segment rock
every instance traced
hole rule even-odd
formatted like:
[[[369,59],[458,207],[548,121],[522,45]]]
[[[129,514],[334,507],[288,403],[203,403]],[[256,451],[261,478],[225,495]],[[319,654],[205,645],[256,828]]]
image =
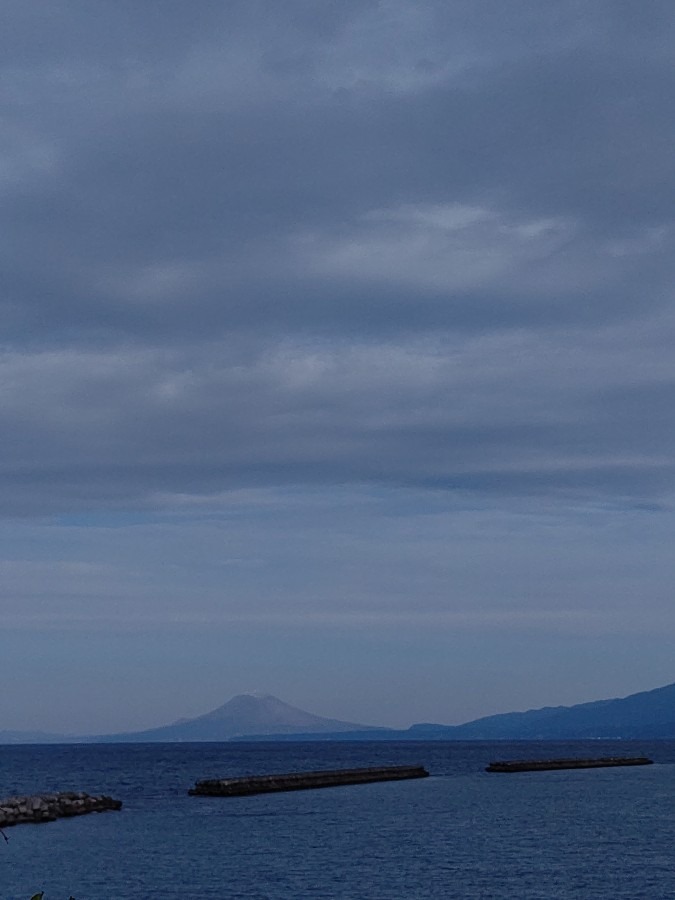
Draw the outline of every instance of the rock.
[[[0,828],[23,823],[40,823],[55,820],[60,817],[67,817],[89,813],[121,809],[122,802],[105,795],[94,796],[81,792],[64,792],[24,797],[13,797],[0,801]]]

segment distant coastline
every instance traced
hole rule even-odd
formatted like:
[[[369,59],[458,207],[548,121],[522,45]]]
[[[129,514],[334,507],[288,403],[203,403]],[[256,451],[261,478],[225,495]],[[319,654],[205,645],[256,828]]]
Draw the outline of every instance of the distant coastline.
[[[504,741],[619,740],[650,740],[675,739],[675,683],[666,686],[616,699],[604,700],[564,707],[549,707],[521,712],[510,712],[482,718],[460,725],[421,723],[399,730],[358,724],[322,717],[294,707],[271,695],[245,694],[237,696],[209,713],[154,729],[117,734],[76,736],[40,732],[0,731],[0,744],[199,742],[376,741]]]

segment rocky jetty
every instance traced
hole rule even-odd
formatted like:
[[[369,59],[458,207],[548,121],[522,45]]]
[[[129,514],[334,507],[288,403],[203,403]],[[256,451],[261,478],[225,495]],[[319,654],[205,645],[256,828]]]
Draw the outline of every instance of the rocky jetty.
[[[93,796],[83,792],[62,792],[36,795],[11,797],[0,801],[0,828],[27,823],[40,823],[53,821],[59,818],[69,817],[110,810],[119,810],[122,806],[122,802],[105,795]]]
[[[243,796],[264,793],[310,789],[426,777],[430,774],[422,766],[399,766],[356,769],[332,770],[208,780],[198,781],[193,789],[188,790],[190,795],[213,796]]]

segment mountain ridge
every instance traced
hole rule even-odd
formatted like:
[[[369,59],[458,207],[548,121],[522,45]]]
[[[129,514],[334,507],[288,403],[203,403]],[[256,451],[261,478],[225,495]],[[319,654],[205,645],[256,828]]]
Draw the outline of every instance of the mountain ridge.
[[[431,724],[411,726],[408,732],[426,732],[427,740],[431,733],[445,739],[468,740],[538,740],[593,739],[675,738],[675,683],[647,691],[643,691],[623,697],[587,702],[570,706],[545,707],[518,712],[508,712],[480,718],[460,725],[450,726]]]

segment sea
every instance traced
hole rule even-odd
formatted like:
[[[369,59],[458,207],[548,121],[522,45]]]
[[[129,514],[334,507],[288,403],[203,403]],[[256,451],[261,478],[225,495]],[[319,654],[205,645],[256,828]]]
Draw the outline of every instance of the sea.
[[[675,898],[675,742],[482,743],[481,742],[410,742],[0,745],[0,797],[60,790],[106,793],[123,801],[123,810],[6,829],[7,842],[0,840],[0,900],[25,900],[42,890],[46,900],[202,900],[220,898],[295,900],[302,898],[397,900],[420,898],[538,900]],[[431,778],[236,798],[189,797],[187,791],[197,779],[352,767],[424,764]],[[508,774],[487,774],[485,766],[495,759],[647,755],[656,762],[653,766]]]

